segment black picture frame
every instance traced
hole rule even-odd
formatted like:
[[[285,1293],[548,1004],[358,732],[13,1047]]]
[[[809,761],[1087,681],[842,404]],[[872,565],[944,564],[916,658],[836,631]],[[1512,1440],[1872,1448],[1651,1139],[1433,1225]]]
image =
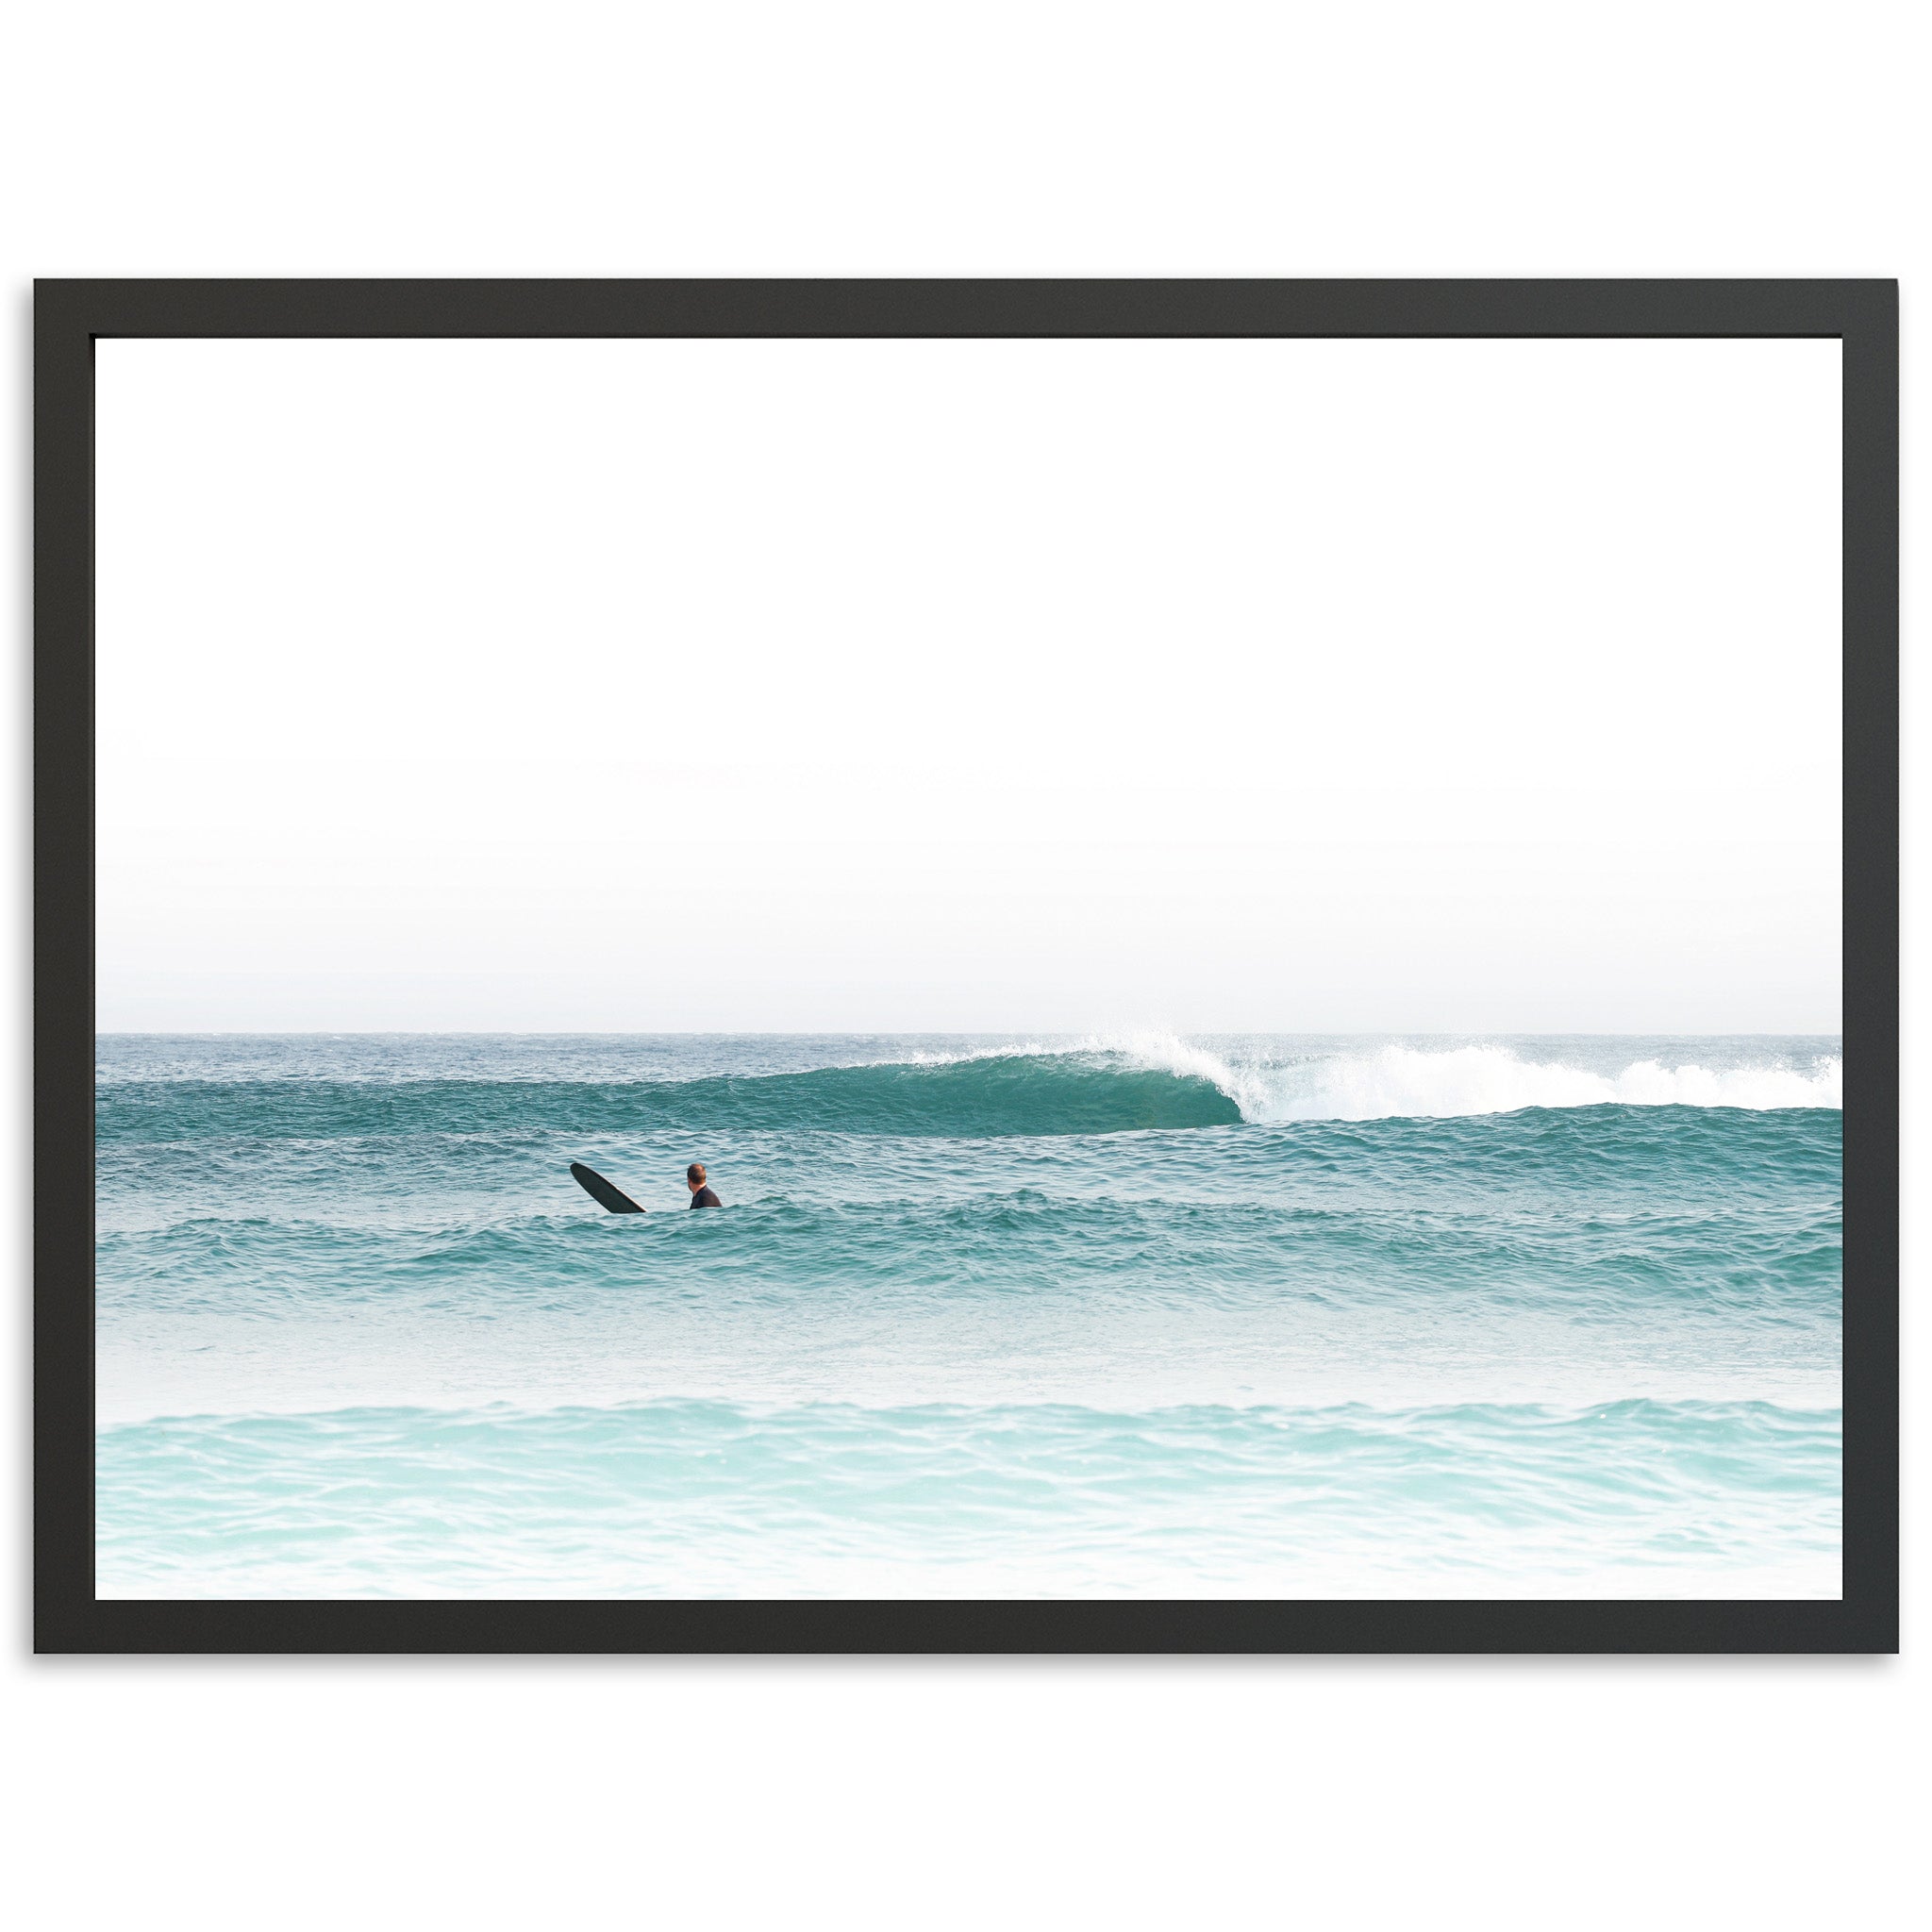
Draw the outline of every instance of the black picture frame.
[[[40,1653],[363,1652],[755,1653],[1603,1653],[1892,1652],[1898,1648],[1898,284],[1890,280],[55,280],[36,283],[34,320],[35,824],[34,1643]],[[94,1062],[94,342],[107,337],[658,337],[1838,338],[1842,358],[1844,1199],[1842,1597],[1836,1601],[97,1601],[94,1592],[93,1066]]]

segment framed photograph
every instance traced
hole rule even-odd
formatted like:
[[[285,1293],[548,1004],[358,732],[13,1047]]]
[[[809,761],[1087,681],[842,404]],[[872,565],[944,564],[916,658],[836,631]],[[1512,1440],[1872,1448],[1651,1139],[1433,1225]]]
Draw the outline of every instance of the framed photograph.
[[[1891,282],[49,282],[36,291],[36,1646],[44,1651],[1887,1651],[1897,1647],[1897,286]]]

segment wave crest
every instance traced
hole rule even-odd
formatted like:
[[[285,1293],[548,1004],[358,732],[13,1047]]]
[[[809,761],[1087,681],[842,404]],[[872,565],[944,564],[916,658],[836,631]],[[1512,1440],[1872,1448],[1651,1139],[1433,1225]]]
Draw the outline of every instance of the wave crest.
[[[878,1063],[770,1074],[630,1083],[420,1081],[380,1086],[307,1080],[283,1083],[120,1083],[96,1093],[96,1134],[102,1142],[195,1139],[383,1137],[424,1133],[519,1135],[546,1129],[591,1137],[617,1132],[820,1131],[882,1136],[979,1138],[1093,1134],[1239,1124],[1240,1103],[1206,1074],[1076,1055],[1005,1053],[922,1063]]]
[[[1734,1108],[1743,1109],[1842,1108],[1842,1060],[1826,1058],[1812,1073],[1773,1064],[1714,1069],[1691,1061],[1669,1066],[1656,1058],[1641,1058],[1613,1073],[1523,1058],[1509,1047],[1489,1043],[1433,1049],[1396,1044],[1282,1063],[1241,1062],[1172,1036],[1141,1036],[1108,1044],[1125,1059],[1189,1078],[1208,1080],[1234,1100],[1247,1123],[1395,1118],[1454,1118],[1541,1108],[1571,1108],[1599,1106]]]

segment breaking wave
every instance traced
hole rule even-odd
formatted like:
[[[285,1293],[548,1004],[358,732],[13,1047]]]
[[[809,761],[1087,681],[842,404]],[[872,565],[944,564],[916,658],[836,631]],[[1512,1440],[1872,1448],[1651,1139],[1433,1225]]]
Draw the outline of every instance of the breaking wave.
[[[1340,1042],[1290,1053],[1219,1051],[1172,1035],[1000,1047],[809,1070],[676,1080],[548,1080],[405,1079],[385,1083],[295,1080],[121,1081],[97,1090],[96,1132],[101,1143],[193,1139],[331,1139],[420,1134],[517,1135],[547,1129],[585,1136],[642,1132],[814,1131],[879,1136],[983,1137],[1079,1135],[1326,1120],[1433,1119],[1602,1106],[1838,1109],[1841,1105],[1841,1060],[1719,1066],[1646,1058],[1594,1068],[1530,1058],[1495,1042],[1436,1048],[1390,1043],[1351,1050]]]
[[[1162,1067],[1179,1076],[1208,1081],[1233,1100],[1250,1123],[1392,1118],[1441,1118],[1599,1106],[1734,1108],[1754,1110],[1842,1108],[1842,1061],[1829,1057],[1808,1071],[1774,1063],[1713,1069],[1690,1060],[1671,1065],[1653,1058],[1635,1059],[1613,1072],[1526,1058],[1506,1045],[1479,1044],[1430,1049],[1392,1043],[1356,1053],[1340,1051],[1286,1061],[1244,1061],[1175,1038],[1155,1037],[1123,1042],[1120,1051],[1127,1062]]]

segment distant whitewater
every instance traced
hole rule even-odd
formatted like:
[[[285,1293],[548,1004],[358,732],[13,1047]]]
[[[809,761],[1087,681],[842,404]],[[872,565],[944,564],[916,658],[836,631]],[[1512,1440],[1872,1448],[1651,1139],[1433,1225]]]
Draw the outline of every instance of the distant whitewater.
[[[1836,1039],[1120,1037],[1065,1039],[922,1037],[103,1037],[97,1058],[97,1584],[103,1594],[1836,1595],[1839,1586],[1841,1046]],[[608,1174],[654,1212],[607,1217],[569,1179],[574,1158]],[[706,1159],[727,1210],[685,1212],[682,1167]]]

